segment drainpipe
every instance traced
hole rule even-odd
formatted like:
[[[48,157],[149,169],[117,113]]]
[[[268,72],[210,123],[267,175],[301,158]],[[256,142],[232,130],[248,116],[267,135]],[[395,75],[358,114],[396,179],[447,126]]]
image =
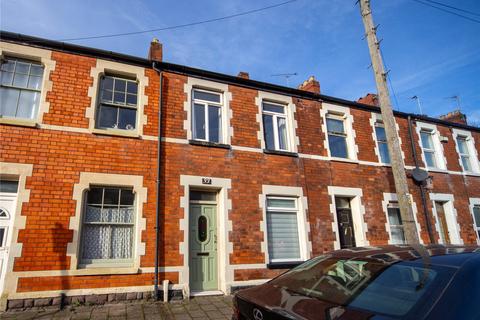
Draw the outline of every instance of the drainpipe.
[[[418,184],[419,186],[421,195],[423,210],[426,222],[427,231],[429,236],[429,239],[431,244],[435,244],[435,240],[432,231],[431,223],[430,222],[428,208],[427,204],[426,191],[424,186],[422,182]],[[419,165],[417,157],[416,150],[413,137],[413,128],[411,116],[408,116],[408,124],[409,134],[412,151],[414,161],[416,169],[419,169]]]
[[[159,290],[158,286],[159,284],[159,261],[160,257],[159,255],[160,221],[160,194],[161,180],[160,182],[161,172],[160,168],[161,160],[161,116],[163,92],[163,75],[161,70],[157,69],[154,62],[152,62],[152,68],[158,73],[159,77],[159,91],[158,114],[158,133],[157,156],[157,168],[156,191],[156,211],[155,234],[155,263],[154,292],[155,300],[158,300]]]

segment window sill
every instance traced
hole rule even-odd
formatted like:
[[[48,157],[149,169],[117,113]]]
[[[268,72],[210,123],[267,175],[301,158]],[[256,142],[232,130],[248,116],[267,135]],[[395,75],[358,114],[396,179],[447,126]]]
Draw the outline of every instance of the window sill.
[[[201,146],[217,148],[226,149],[231,149],[231,145],[219,143],[212,142],[206,141],[194,140],[190,140],[188,141],[190,145],[194,145]]]
[[[293,157],[298,157],[298,153],[286,151],[273,150],[267,149],[263,149],[263,152],[266,154],[279,155]]]
[[[93,128],[92,133],[100,135],[104,135],[117,136],[133,138],[140,138],[140,136],[137,131],[122,130],[116,129],[94,129]]]
[[[267,264],[267,268],[270,269],[290,269],[299,265],[303,263],[305,261],[289,261],[287,262],[272,262]]]
[[[346,158],[334,157],[330,157],[330,159],[331,161],[342,162],[350,163],[359,164],[359,161],[357,160]]]
[[[448,173],[448,170],[436,168],[427,168],[426,171],[429,172],[444,173]]]
[[[23,119],[13,118],[6,118],[0,117],[0,124],[13,125],[17,126],[32,127],[37,127],[38,123],[34,120]]]
[[[68,275],[73,275],[77,276],[86,275],[109,275],[116,274],[114,275],[129,274],[137,274],[142,272],[139,268],[129,267],[112,266],[106,267],[100,267],[91,265],[83,267],[79,266],[79,269],[73,270],[68,270]]]

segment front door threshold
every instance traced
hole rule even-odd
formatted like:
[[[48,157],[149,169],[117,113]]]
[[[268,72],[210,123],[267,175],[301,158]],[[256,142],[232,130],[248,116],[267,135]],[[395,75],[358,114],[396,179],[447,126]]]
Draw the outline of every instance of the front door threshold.
[[[219,290],[213,290],[211,291],[194,291],[190,292],[190,296],[196,297],[203,296],[213,296],[224,295],[224,292],[223,292]]]

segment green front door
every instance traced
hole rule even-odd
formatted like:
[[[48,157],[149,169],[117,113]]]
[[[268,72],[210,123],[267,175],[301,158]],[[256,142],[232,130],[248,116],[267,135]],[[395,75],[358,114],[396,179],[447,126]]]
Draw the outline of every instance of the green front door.
[[[190,217],[189,254],[190,288],[192,291],[217,290],[217,262],[216,229],[216,206],[204,204],[190,204]]]

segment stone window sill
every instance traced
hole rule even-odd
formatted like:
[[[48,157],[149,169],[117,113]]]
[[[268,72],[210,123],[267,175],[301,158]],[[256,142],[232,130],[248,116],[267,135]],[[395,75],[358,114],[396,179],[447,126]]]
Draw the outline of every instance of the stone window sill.
[[[0,117],[0,124],[13,125],[17,126],[30,127],[37,127],[38,125],[38,123],[34,120],[23,119],[13,118],[6,118]]]
[[[67,271],[68,275],[74,276],[89,275],[109,275],[113,274],[117,275],[126,274],[137,274],[142,272],[139,268],[129,267],[117,267],[113,266],[109,267],[98,267],[90,266],[81,269],[71,270]]]
[[[141,138],[137,131],[122,130],[116,129],[94,129],[93,128],[92,133],[100,135],[118,136],[122,137],[137,138]]]
[[[287,151],[283,151],[267,149],[265,149],[262,151],[266,154],[279,155],[291,157],[298,157],[298,153]]]
[[[351,159],[345,158],[334,157],[330,157],[331,162],[332,161],[339,162],[351,163],[355,164],[359,164],[359,161]]]
[[[227,144],[218,143],[206,141],[194,140],[190,140],[188,141],[190,145],[194,145],[201,146],[218,148],[227,149],[231,149],[231,146]]]
[[[299,265],[303,263],[305,261],[291,261],[287,262],[272,262],[268,264],[267,263],[267,268],[270,269],[290,269]]]

